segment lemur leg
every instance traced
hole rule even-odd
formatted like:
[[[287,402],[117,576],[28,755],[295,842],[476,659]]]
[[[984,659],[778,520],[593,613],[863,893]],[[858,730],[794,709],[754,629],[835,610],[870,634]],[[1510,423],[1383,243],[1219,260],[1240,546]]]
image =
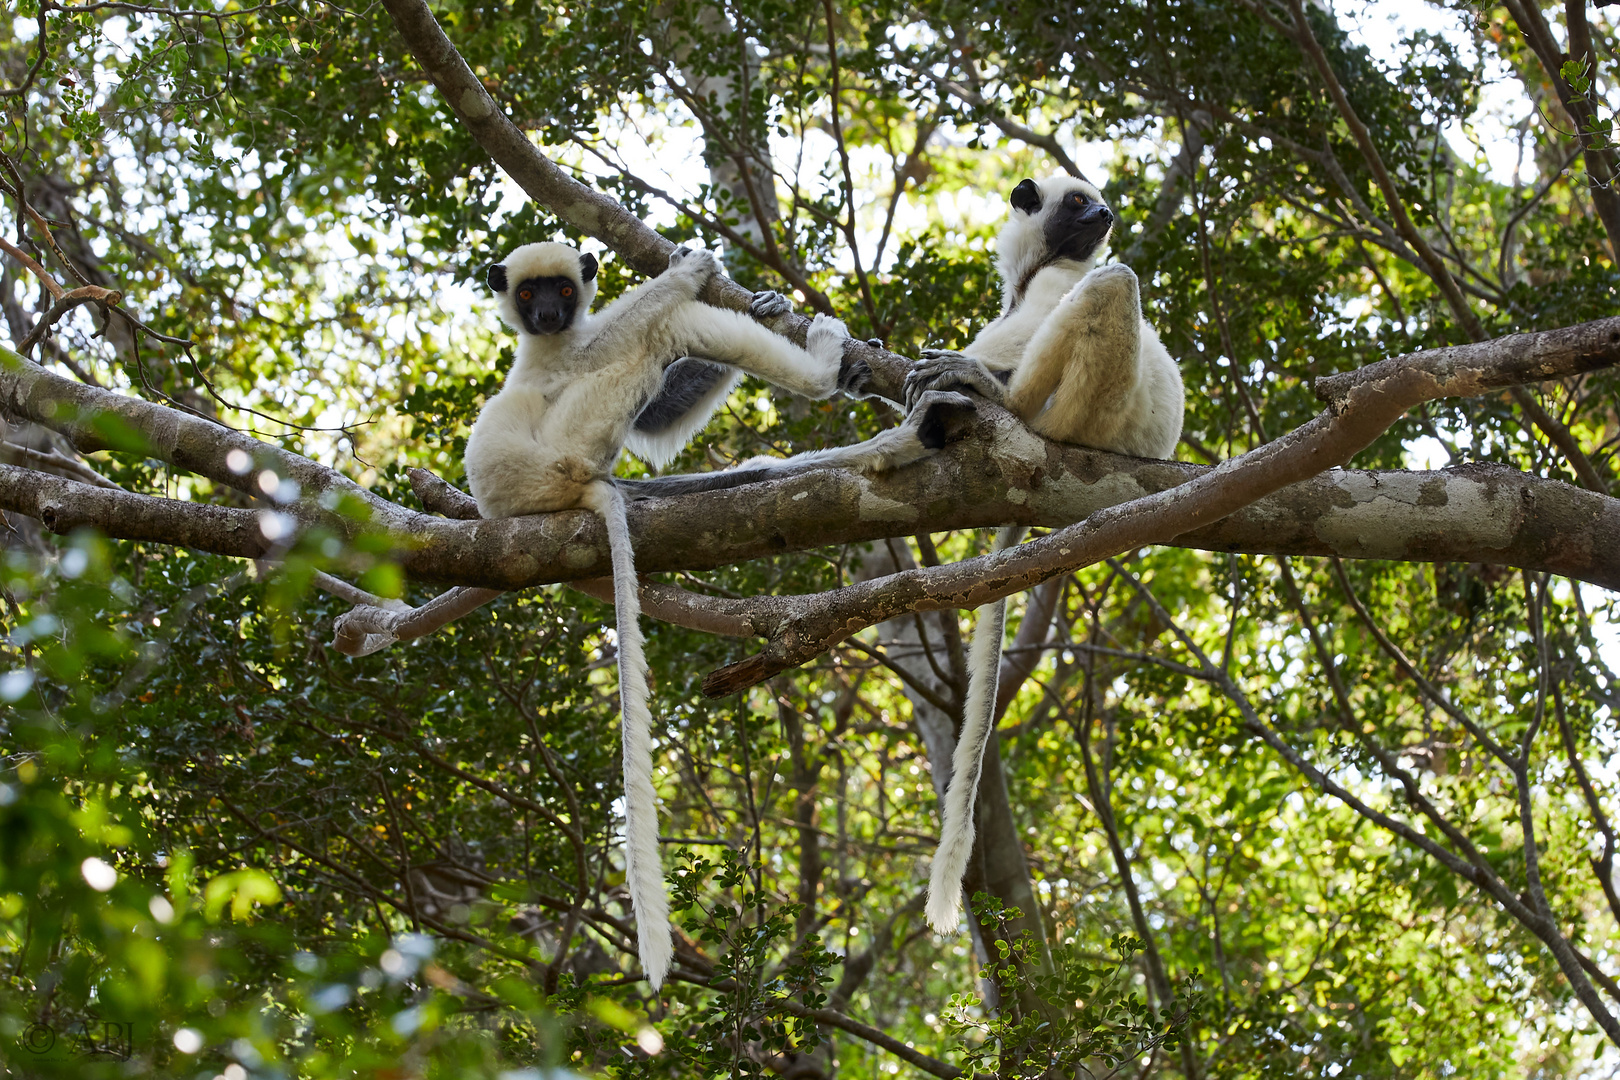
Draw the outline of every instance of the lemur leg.
[[[900,425],[861,443],[800,454],[784,459],[762,457],[751,459],[731,469],[711,473],[616,481],[621,489],[630,498],[651,498],[729,489],[819,468],[843,468],[869,473],[883,472],[910,464],[965,436],[977,409],[972,399],[955,392],[935,392],[924,397]]]
[[[1141,312],[1137,276],[1123,264],[1112,264],[1090,271],[1053,310],[1030,341],[1008,389],[1007,406],[1037,432],[1060,441],[1106,447],[1129,419],[1124,408],[1138,381]]]
[[[904,386],[905,405],[909,411],[926,392],[940,390],[970,390],[998,404],[1004,402],[1006,382],[1012,371],[993,372],[979,360],[953,350],[922,350],[921,360],[915,363],[907,376]]]
[[[780,387],[813,398],[826,398],[836,391],[843,349],[849,334],[841,321],[822,315],[815,316],[803,349],[740,313],[695,302],[676,306],[669,314],[666,330],[678,351],[736,367]]]
[[[482,515],[492,518],[563,510],[581,505],[586,487],[609,476],[631,418],[623,411],[603,408],[602,401],[636,401],[657,386],[658,370],[654,365],[617,365],[583,373],[550,399],[542,390],[525,385],[509,386],[487,403],[476,421],[467,454],[467,471]]]

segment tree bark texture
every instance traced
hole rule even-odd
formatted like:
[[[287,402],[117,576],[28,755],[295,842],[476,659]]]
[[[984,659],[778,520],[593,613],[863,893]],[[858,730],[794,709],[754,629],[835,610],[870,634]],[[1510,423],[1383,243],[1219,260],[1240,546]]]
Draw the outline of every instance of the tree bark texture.
[[[1620,363],[1620,317],[1552,331],[1518,335],[1393,358],[1317,382],[1328,409],[1300,427],[1176,487],[1100,509],[1074,524],[1017,547],[948,566],[920,568],[878,582],[857,584],[817,597],[769,597],[759,603],[777,608],[764,652],[711,674],[703,686],[713,697],[735,692],[814,657],[863,628],[904,612],[980,605],[1141,546],[1175,542],[1287,487],[1338,467],[1368,446],[1408,409],[1426,401],[1452,396],[1473,396],[1526,382],[1575,375]],[[1612,558],[1615,501],[1599,495],[1605,519],[1581,541],[1596,558]],[[1028,431],[1008,416],[1007,434]]]
[[[796,550],[917,533],[1021,523],[1059,528],[1103,510],[1211,477],[1215,469],[1187,463],[1144,461],[1041,440],[1006,414],[985,405],[973,435],[930,459],[892,474],[872,477],[819,469],[728,491],[631,503],[628,514],[642,572],[707,569]],[[1476,561],[1546,571],[1620,590],[1620,501],[1499,466],[1478,464],[1437,471],[1332,469],[1282,488],[1229,515],[1159,541],[1212,551],[1422,561]],[[165,407],[74,382],[10,353],[0,365],[0,410],[58,430],[84,453],[119,445],[95,416],[115,415],[145,440],[142,452],[257,497],[256,469],[269,468],[300,483],[304,498],[280,508],[305,528],[320,525],[347,539],[378,528],[397,537],[402,568],[420,581],[508,589],[605,576],[609,570],[605,531],[599,519],[585,511],[491,521],[456,521],[416,512],[382,499],[328,468],[220,425]],[[40,519],[46,494],[62,527],[95,526],[114,538],[157,540],[226,555],[259,558],[265,544],[252,509],[215,513],[202,505],[111,491],[19,469],[0,486],[0,507]],[[238,475],[226,463],[231,449],[245,452],[256,467]],[[358,518],[330,509],[345,495],[367,513]],[[153,533],[153,520],[174,522],[173,531]]]

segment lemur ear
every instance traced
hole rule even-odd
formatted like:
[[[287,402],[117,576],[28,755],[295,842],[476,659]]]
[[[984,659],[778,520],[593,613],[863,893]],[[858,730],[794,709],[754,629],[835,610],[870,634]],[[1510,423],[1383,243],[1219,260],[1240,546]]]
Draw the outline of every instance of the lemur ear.
[[[1042,202],[1040,190],[1033,180],[1026,178],[1017,185],[1013,190],[1010,197],[1011,204],[1014,208],[1023,212],[1033,214],[1041,208]]]
[[[498,293],[505,293],[509,285],[506,267],[502,264],[492,264],[487,269],[486,274],[488,283],[493,290]]]
[[[582,282],[589,282],[596,276],[598,268],[598,262],[595,256],[589,253],[580,253],[580,265]]]

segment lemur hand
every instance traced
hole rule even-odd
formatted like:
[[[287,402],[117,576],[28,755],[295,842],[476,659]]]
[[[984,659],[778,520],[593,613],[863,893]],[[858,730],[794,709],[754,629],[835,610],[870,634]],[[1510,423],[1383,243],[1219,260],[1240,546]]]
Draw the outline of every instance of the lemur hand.
[[[1005,403],[1005,386],[981,362],[955,351],[928,349],[921,353],[922,359],[914,364],[905,381],[903,390],[904,402],[908,411],[914,408],[924,393],[937,390],[970,390],[997,404]]]
[[[775,291],[763,290],[754,293],[747,312],[753,317],[761,320],[774,318],[793,311],[793,303],[789,298]]]
[[[694,279],[696,292],[701,290],[711,278],[720,272],[720,263],[714,253],[706,249],[678,246],[670,252],[668,274]]]

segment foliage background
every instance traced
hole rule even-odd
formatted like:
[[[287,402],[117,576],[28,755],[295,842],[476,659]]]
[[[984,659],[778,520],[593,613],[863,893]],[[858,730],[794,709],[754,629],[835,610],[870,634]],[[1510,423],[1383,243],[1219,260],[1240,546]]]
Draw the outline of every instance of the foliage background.
[[[1407,777],[1517,891],[1526,890],[1524,805],[1561,932],[1613,972],[1614,677],[1600,641],[1612,595],[1483,564],[1290,561],[1156,548],[1060,581],[1038,661],[1007,710],[998,744],[1007,820],[1028,861],[1022,892],[986,892],[984,930],[936,937],[920,916],[937,806],[920,712],[959,710],[966,619],[882,627],[738,700],[705,701],[700,675],[746,655],[749,644],[650,625],[669,858],[696,958],[656,1001],[636,979],[618,854],[611,611],[560,587],[507,597],[423,641],[352,661],[325,647],[339,605],[309,584],[338,554],[309,539],[272,567],[82,534],[63,540],[7,515],[0,718],[0,1070],[21,1075],[541,1076],[558,1064],[592,1075],[860,1076],[936,1071],[805,1011],[832,1008],[946,1066],[1021,1075],[1468,1077],[1612,1075],[1614,1055],[1541,942],[1468,883],[1317,787],[1241,723],[1244,699],[1303,756],[1385,813],[1413,817]],[[1183,458],[1218,461],[1314,416],[1311,378],[1465,337],[1306,57],[1276,26],[1285,8],[1205,0],[1084,6],[765,2],[713,5],[447,3],[436,14],[496,99],[557,158],[677,239],[724,243],[729,272],[749,286],[787,288],[901,352],[962,345],[999,310],[990,245],[1010,185],[1079,159],[1119,212],[1114,250],[1142,276],[1148,313],[1181,363],[1190,402]],[[512,357],[479,282],[483,267],[520,241],[577,237],[503,181],[406,54],[384,10],[323,3],[24,3],[0,29],[9,174],[78,265],[174,345],[79,309],[35,355],[86,380],[196,409],[328,462],[410,506],[408,465],[457,479],[467,426]],[[1559,326],[1615,312],[1617,269],[1570,117],[1508,8],[1432,4],[1398,37],[1380,8],[1310,9],[1309,19],[1417,225],[1438,247],[1489,334]],[[1504,396],[1444,403],[1405,419],[1356,461],[1367,468],[1490,461],[1573,480],[1572,463]],[[893,420],[875,406],[786,400],[746,383],[675,468],[857,439]],[[886,568],[981,551],[983,536],[917,537],[677,577],[716,596],[815,591]],[[1544,389],[1540,401],[1614,485],[1614,373]],[[240,504],[240,497],[132,452],[90,463],[129,489]],[[1604,154],[1616,25],[1595,8],[1589,146]],[[0,301],[14,346],[48,299],[16,262],[3,264]],[[1440,688],[1444,703],[1415,687],[1374,625]],[[3,200],[16,244],[50,262],[11,198]],[[601,248],[605,299],[634,278]],[[384,562],[362,584],[382,593],[408,588]],[[1521,773],[1492,753],[1527,739]]]

